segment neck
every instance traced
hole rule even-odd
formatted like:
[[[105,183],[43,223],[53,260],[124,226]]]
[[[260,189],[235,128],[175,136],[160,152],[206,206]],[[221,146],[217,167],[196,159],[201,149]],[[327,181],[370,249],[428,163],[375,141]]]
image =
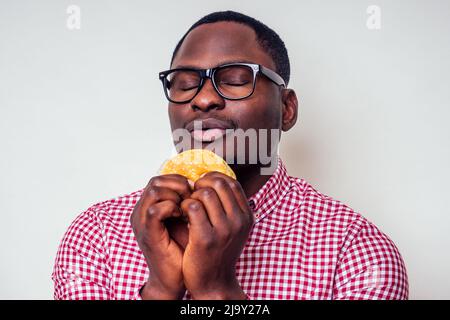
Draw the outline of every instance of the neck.
[[[259,164],[249,164],[245,165],[239,165],[231,166],[236,175],[237,179],[241,185],[247,197],[248,198],[258,192],[266,182],[270,179],[271,175],[261,174],[261,170],[262,166]]]

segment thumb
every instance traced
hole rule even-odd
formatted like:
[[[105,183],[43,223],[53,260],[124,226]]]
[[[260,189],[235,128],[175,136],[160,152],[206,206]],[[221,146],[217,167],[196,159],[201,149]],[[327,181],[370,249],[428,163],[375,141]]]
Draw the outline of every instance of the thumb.
[[[212,231],[212,226],[209,220],[205,209],[203,205],[200,201],[193,199],[186,199],[181,202],[181,209],[183,213],[187,217],[189,224],[189,239],[194,240],[198,237],[204,236]]]

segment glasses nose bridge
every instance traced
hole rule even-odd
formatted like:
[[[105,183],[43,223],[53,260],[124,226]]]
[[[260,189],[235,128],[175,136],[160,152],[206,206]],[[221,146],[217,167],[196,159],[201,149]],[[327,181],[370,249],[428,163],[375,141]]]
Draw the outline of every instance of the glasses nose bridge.
[[[214,91],[214,95],[221,99],[223,99],[223,95],[219,92],[217,88],[213,76],[214,78],[215,69],[217,68],[209,68],[211,69],[206,69],[200,70],[201,72],[201,80],[199,88],[197,92],[193,98],[193,100],[199,99],[199,96],[201,96],[205,94],[205,86],[207,82],[208,77],[211,81],[210,85],[212,87],[207,89],[206,89],[208,92],[212,92],[210,91],[211,89],[213,93]],[[211,93],[207,93],[208,95],[211,94]]]
[[[202,77],[204,81],[207,78],[211,79],[212,82],[213,80],[213,76],[215,68],[209,68],[211,69],[206,69],[202,70]]]
[[[207,69],[201,70],[201,80],[200,87],[197,93],[197,94],[201,92],[203,89],[207,79],[209,79],[211,80],[211,84],[215,92],[220,96],[222,95],[218,92],[213,76],[216,68],[209,68],[211,69]]]

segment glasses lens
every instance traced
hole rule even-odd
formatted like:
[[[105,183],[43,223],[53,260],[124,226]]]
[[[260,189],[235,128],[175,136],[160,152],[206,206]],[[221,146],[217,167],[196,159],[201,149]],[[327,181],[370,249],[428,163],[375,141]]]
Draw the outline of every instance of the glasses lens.
[[[253,71],[250,67],[246,66],[227,66],[216,70],[214,77],[215,82],[218,89],[222,95],[228,98],[232,99],[236,99],[243,98],[248,96],[252,93],[253,87]]]
[[[166,84],[166,88],[168,96],[172,101],[179,102],[183,102],[192,99],[195,95],[197,91],[200,84],[201,78],[199,73],[195,71],[185,70],[181,70],[179,71],[175,71],[167,75]]]

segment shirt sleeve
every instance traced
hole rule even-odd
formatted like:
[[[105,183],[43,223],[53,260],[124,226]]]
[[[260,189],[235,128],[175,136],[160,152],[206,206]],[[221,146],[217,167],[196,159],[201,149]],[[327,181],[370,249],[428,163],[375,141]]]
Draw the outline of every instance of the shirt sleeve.
[[[136,292],[134,295],[135,296],[132,296],[131,300],[143,300],[141,293],[141,291],[143,288],[145,284],[143,284]]]
[[[405,266],[398,250],[393,242],[375,226],[369,222],[365,221],[362,226],[352,239],[348,241],[348,245],[344,245],[344,249],[337,268],[335,276],[335,283],[333,291],[333,298],[337,300],[401,300],[408,299],[408,280]]]
[[[52,277],[54,284],[54,298],[58,300],[62,299],[66,300],[89,300],[114,299],[109,290],[111,274],[108,262],[108,255],[105,238],[101,221],[95,209],[90,208],[75,219],[65,234],[59,246],[55,261]]]

